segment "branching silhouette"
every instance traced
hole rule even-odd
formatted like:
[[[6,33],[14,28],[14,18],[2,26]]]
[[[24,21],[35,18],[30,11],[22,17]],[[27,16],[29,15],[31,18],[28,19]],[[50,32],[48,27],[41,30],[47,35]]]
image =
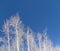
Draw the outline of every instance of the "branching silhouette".
[[[3,51],[60,51],[60,46],[58,46],[54,47],[52,41],[48,38],[46,29],[43,33],[38,33],[34,34],[36,33],[31,30],[33,29],[27,28],[27,30],[25,30],[24,25],[21,20],[19,16],[19,14],[14,15],[16,16],[11,16],[11,18],[6,20],[4,23],[2,28],[4,29],[2,31],[0,30],[2,32],[4,32],[5,36],[2,38],[1,36],[0,41],[1,42],[5,43],[1,46],[0,45],[0,50]],[[34,38],[34,36],[35,36],[35,37]]]

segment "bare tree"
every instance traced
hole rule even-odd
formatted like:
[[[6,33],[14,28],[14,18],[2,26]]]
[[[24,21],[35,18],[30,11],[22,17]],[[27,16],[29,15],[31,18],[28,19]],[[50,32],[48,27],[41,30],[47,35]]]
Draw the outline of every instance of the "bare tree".
[[[3,27],[3,31],[5,34],[4,41],[5,47],[4,46],[0,47],[0,49],[4,49],[5,48],[6,50],[5,51],[25,51],[25,48],[27,48],[27,51],[60,51],[60,46],[58,46],[54,47],[51,40],[49,39],[47,35],[47,31],[46,30],[42,33],[38,33],[34,34],[34,32],[29,28],[27,28],[27,31],[24,31],[24,26],[18,14],[14,16],[11,16],[11,18],[5,21]],[[34,35],[35,37],[36,35],[38,42],[39,43],[36,43]],[[24,43],[25,45],[25,41],[28,41],[26,42],[27,46],[25,47]],[[1,50],[3,51],[5,50]],[[25,38],[25,39],[24,40],[24,38]],[[0,40],[1,40],[1,39],[0,38]],[[38,46],[37,47],[37,45],[38,45]]]
[[[3,32],[4,31],[7,37],[8,41],[7,44],[8,42],[8,51],[10,51],[10,42],[9,31],[9,21],[7,19],[5,24],[4,22]]]
[[[14,28],[14,32],[12,29],[12,33],[16,34],[15,35],[15,41],[17,45],[17,51],[21,50],[20,49],[21,42],[23,33],[23,29],[22,22],[20,19],[19,15],[18,14],[15,16],[11,16],[11,17],[8,22],[7,20],[6,23],[4,25],[4,32],[8,35],[8,39],[9,51],[10,51],[10,44],[9,33],[11,33],[11,30],[9,28],[12,26]]]

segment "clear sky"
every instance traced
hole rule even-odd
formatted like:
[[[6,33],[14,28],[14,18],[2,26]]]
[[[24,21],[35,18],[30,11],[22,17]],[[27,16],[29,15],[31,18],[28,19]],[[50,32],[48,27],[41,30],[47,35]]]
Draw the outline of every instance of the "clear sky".
[[[13,15],[17,13],[18,12],[19,12],[19,16],[20,14],[22,20],[25,25],[30,27],[33,31],[38,32],[40,31],[41,33],[45,28],[46,26],[48,29],[48,34],[49,38],[53,41],[54,44],[59,45],[60,45],[60,0],[0,0],[0,29],[5,19],[8,18]]]

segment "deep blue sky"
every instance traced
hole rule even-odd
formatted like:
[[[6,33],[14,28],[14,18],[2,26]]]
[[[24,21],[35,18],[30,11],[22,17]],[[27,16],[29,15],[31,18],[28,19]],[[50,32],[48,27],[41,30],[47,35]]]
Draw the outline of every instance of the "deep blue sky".
[[[48,34],[49,38],[53,41],[54,44],[59,45],[60,45],[60,0],[0,0],[0,29],[1,27],[1,26],[5,19],[10,17],[12,15],[17,14],[15,13],[19,12],[19,16],[20,14],[22,20],[25,25],[30,27],[33,31],[38,32],[38,31],[42,32],[45,28],[46,26],[48,29]]]

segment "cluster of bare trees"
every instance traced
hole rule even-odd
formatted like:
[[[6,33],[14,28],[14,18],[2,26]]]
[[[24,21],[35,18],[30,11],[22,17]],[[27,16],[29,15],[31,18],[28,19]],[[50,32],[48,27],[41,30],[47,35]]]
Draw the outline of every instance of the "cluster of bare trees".
[[[15,16],[11,16],[11,18],[5,21],[3,26],[3,30],[2,33],[3,31],[5,35],[4,38],[0,38],[0,42],[1,41],[5,43],[1,46],[0,45],[0,50],[3,51],[60,51],[60,47],[58,46],[54,47],[51,41],[47,36],[47,34],[46,36],[47,32],[41,33],[43,34],[39,33],[34,34],[34,32],[29,28],[28,27],[26,31],[24,27],[24,26],[18,14]]]

